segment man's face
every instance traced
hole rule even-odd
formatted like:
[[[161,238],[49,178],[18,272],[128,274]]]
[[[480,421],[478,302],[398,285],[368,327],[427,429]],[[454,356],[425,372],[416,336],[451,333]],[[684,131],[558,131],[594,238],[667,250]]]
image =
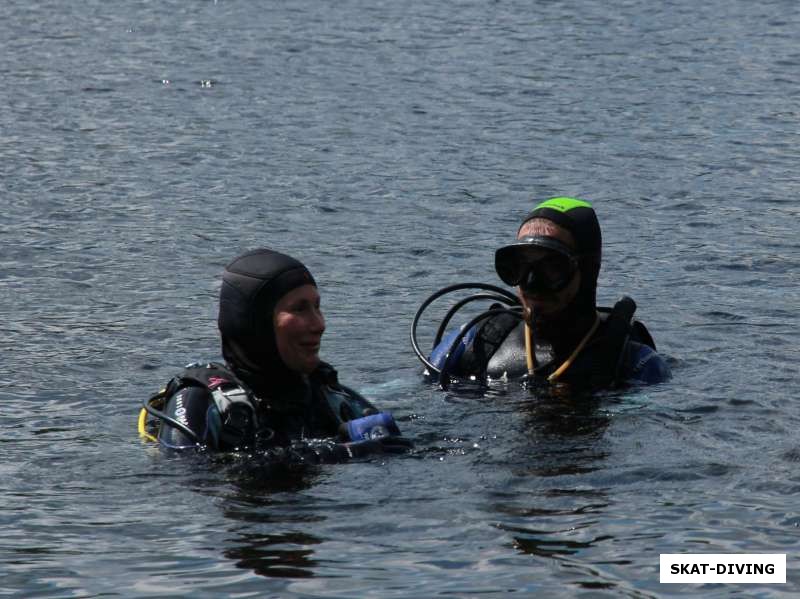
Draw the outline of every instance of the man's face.
[[[565,287],[556,292],[527,292],[518,287],[518,294],[525,310],[527,321],[546,319],[557,314],[572,302],[579,290],[581,278],[580,271],[576,269],[569,282]],[[553,222],[545,219],[535,218],[523,225],[518,234],[518,239],[533,236],[542,236],[551,237],[563,243],[573,250],[575,249],[575,242],[571,233]]]

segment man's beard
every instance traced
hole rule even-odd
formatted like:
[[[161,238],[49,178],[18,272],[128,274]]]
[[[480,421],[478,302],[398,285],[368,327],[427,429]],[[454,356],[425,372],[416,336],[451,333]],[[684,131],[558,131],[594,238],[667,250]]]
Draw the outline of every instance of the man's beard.
[[[577,293],[570,303],[557,312],[544,314],[534,312],[527,315],[527,319],[533,331],[534,339],[547,342],[552,345],[557,354],[570,353],[583,337],[595,321],[596,315],[596,275],[591,277],[592,273],[585,273],[589,276],[581,276],[581,284]]]

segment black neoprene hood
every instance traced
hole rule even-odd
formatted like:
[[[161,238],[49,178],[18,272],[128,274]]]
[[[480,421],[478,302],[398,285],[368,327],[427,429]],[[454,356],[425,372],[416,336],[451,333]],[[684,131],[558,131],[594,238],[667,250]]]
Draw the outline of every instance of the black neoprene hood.
[[[506,273],[508,264],[518,260],[525,248],[536,246],[571,255],[591,256],[590,261],[600,263],[602,240],[599,224],[593,208],[588,202],[573,198],[560,197],[550,199],[541,203],[524,218],[518,230],[518,235],[525,223],[535,218],[541,218],[549,220],[569,231],[577,244],[573,252],[556,238],[540,235],[527,236],[515,239],[512,243],[495,250],[495,267],[502,280],[507,281]]]
[[[602,244],[601,230],[594,210],[590,203],[576,198],[560,197],[547,200],[540,204],[523,219],[522,225],[534,218],[542,218],[547,219],[568,230],[576,241],[576,249],[578,254],[592,254],[601,252]]]
[[[279,300],[295,288],[308,284],[317,285],[306,267],[299,261],[287,255],[268,249],[257,249],[241,255],[228,264],[223,273],[220,295],[218,322],[222,343],[222,352],[226,362],[240,374],[267,376],[280,379],[290,375],[278,352],[273,321],[274,310]]]

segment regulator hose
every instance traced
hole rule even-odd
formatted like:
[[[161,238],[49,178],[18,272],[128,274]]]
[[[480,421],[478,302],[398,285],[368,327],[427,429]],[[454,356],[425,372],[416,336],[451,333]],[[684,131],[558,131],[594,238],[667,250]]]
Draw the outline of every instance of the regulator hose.
[[[440,385],[445,390],[449,385],[449,374],[452,351],[470,330],[475,325],[485,319],[500,314],[509,313],[522,319],[520,302],[515,294],[498,286],[482,283],[461,283],[447,286],[437,291],[424,300],[418,309],[412,321],[410,336],[412,348],[418,358],[429,371],[438,375]],[[477,316],[464,326],[451,344],[444,363],[441,369],[435,366],[420,349],[417,334],[417,330],[420,318],[427,308],[436,300],[445,295],[467,289],[480,291],[458,301],[449,309],[437,330],[432,349],[436,347],[441,341],[447,326],[458,311],[471,302],[482,300],[498,302],[509,308],[490,308]]]
[[[147,413],[178,430],[185,435],[195,443],[201,446],[201,442],[196,433],[187,426],[152,406],[148,400],[143,400],[142,402],[143,408]]]

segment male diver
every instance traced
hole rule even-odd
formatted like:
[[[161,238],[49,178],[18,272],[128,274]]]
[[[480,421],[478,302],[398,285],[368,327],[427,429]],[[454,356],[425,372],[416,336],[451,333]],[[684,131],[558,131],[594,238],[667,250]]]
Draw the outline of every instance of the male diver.
[[[633,317],[636,306],[632,299],[624,297],[610,309],[596,307],[596,290],[601,261],[601,232],[594,209],[588,201],[560,196],[543,202],[524,218],[514,242],[498,249],[495,254],[495,269],[502,281],[517,288],[518,301],[512,297],[513,309],[492,309],[465,330],[449,332],[435,347],[426,363],[446,386],[450,377],[483,380],[521,377],[544,383],[565,383],[573,387],[600,389],[630,384],[662,382],[670,377],[669,366],[657,352],[652,338],[644,325]]]

